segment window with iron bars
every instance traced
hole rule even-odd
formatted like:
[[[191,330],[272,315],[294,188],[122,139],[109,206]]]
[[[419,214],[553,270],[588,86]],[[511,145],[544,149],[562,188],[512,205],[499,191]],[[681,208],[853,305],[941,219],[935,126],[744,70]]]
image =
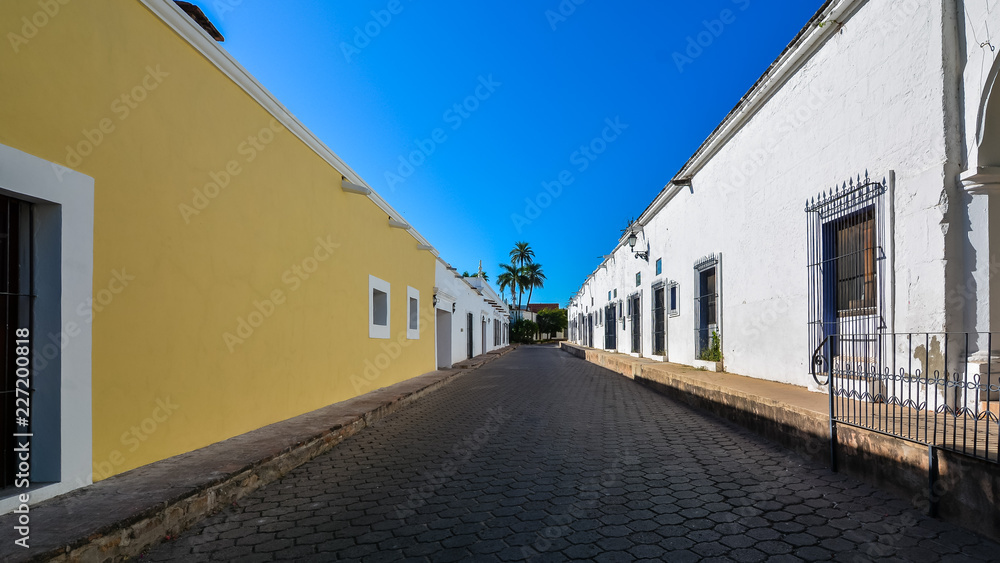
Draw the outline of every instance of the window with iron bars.
[[[877,285],[875,223],[874,206],[868,206],[862,210],[832,222],[827,228],[831,229],[834,247],[833,252],[836,262],[836,308],[838,317],[874,314],[877,305],[876,290]]]
[[[885,328],[884,274],[885,261],[884,242],[884,227],[886,183],[871,180],[866,176],[807,202],[808,227],[809,313],[810,354],[819,349],[822,356],[831,360],[838,358],[857,364],[878,361],[877,337]]]
[[[24,434],[32,432],[30,412],[30,399],[33,391],[32,370],[15,360],[28,356],[14,354],[17,343],[16,331],[21,328],[32,328],[33,292],[32,261],[32,204],[4,196],[0,196],[0,290],[0,341],[4,363],[3,373],[0,377],[3,381],[0,426],[3,432],[2,462],[0,466],[0,489],[14,486],[18,461],[16,433]],[[27,376],[19,375],[20,371],[27,372]]]

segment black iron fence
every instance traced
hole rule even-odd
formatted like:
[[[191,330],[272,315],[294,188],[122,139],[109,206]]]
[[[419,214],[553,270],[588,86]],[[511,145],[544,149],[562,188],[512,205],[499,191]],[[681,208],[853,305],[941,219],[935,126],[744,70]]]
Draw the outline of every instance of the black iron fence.
[[[996,463],[1000,460],[1000,353],[993,352],[996,333],[878,333],[865,335],[828,335],[815,350],[812,362],[813,376],[818,383],[829,387],[831,434],[835,445],[837,425],[849,425],[927,445],[933,469],[934,449],[946,450]]]

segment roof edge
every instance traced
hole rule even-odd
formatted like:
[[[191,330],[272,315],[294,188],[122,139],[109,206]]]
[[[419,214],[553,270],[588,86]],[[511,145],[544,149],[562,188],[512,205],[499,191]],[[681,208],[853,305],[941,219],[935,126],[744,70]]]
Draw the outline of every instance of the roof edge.
[[[761,108],[826,42],[840,30],[839,26],[818,26],[822,22],[829,20],[840,22],[854,14],[867,0],[827,0],[818,10],[713,131],[640,215],[637,221],[644,225],[657,213],[684,187],[689,186],[691,177],[698,173],[708,160],[722,149],[758,112]]]
[[[200,26],[179,6],[172,0],[138,0],[149,10],[235,83],[291,132],[335,169],[351,183],[371,188],[360,176],[301,122],[272,94],[222,47],[208,36]],[[368,199],[391,217],[401,219],[401,215],[373,189]],[[432,244],[411,226],[407,231],[418,243],[434,248]],[[430,251],[435,257],[440,253],[435,249]]]

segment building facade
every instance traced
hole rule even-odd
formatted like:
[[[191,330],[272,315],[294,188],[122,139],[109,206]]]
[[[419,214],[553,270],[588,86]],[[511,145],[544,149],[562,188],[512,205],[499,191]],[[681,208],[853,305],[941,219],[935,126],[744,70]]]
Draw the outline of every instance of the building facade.
[[[435,277],[436,285],[434,290],[436,326],[437,368],[450,369],[454,364],[509,345],[510,310],[487,282],[480,277],[462,277],[455,268],[438,258]]]
[[[220,47],[208,31],[171,0],[84,2],[13,0],[0,4],[8,44],[0,50],[0,67],[8,87],[0,111],[0,198],[4,243],[5,370],[1,512],[10,510],[21,487],[12,433],[30,431],[32,503],[144,465],[183,453],[436,369],[435,320],[436,250],[346,164],[312,134]],[[30,399],[30,416],[14,419],[15,399]]]
[[[827,2],[627,231],[572,298],[569,307],[570,339],[585,345],[689,365],[712,355],[714,333],[727,372],[816,388],[811,372],[813,352],[834,347],[833,356],[870,357],[875,335],[958,332],[971,336],[964,357],[989,358],[990,335],[1000,302],[992,242],[999,240],[995,199],[1000,180],[995,137],[1000,130],[989,100],[999,67],[986,29],[1000,25],[997,1],[957,2],[835,0]]]

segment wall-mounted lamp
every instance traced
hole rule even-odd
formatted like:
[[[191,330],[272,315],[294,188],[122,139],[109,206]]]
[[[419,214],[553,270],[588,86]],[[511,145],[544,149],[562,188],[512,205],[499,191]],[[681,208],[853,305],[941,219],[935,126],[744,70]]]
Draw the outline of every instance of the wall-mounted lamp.
[[[438,296],[439,295],[435,294],[433,296],[433,306],[437,307],[435,306],[437,305],[439,301]]]
[[[631,231],[628,238],[628,243],[635,256],[635,257],[644,259],[648,264],[649,258],[649,251],[640,251],[636,252],[634,249],[637,242],[637,236],[635,232]]]
[[[455,313],[457,308],[457,304],[455,303],[453,303],[452,310],[453,313]]]

